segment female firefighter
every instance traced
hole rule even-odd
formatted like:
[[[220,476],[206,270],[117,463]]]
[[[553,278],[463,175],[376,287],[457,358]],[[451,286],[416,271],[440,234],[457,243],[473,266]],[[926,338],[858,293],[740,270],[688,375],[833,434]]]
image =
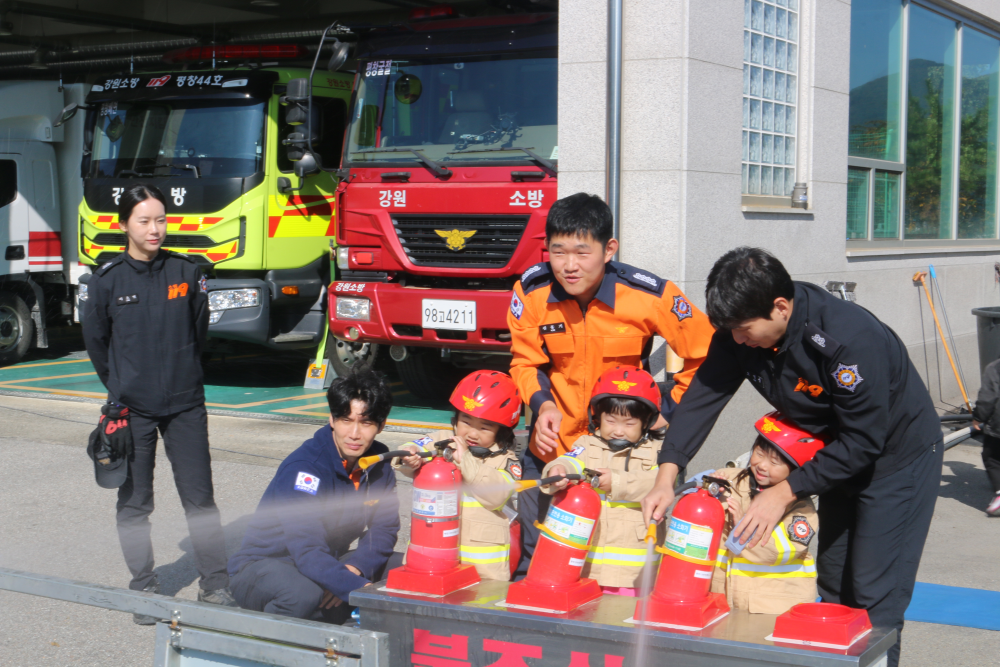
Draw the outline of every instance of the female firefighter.
[[[457,385],[449,400],[455,410],[452,420],[453,432],[436,431],[402,448],[415,452],[431,450],[436,442],[450,439],[453,459],[461,471],[465,485],[461,501],[460,546],[461,562],[475,566],[481,578],[508,581],[519,559],[519,524],[515,521],[516,513],[506,505],[514,490],[514,481],[521,479],[521,468],[514,450],[514,428],[520,419],[521,401],[518,390],[509,376],[497,371],[480,370],[469,375]],[[408,476],[414,475],[425,460],[415,455],[394,461],[394,466]]]
[[[118,224],[126,239],[126,251],[92,273],[82,325],[85,345],[99,378],[108,390],[109,409],[122,416],[129,415],[134,450],[128,457],[128,473],[113,483],[118,488],[117,527],[124,558],[132,576],[129,589],[159,593],[148,519],[154,508],[153,481],[158,432],[173,470],[175,483],[188,521],[197,568],[201,576],[198,600],[228,606],[237,606],[230,592],[223,531],[214,497],[201,358],[207,336],[209,312],[205,277],[191,257],[161,249],[167,233],[166,197],[153,185],[138,184],[128,187],[120,197]],[[140,625],[154,625],[157,618],[136,613],[133,620]]]
[[[647,550],[645,541],[646,531],[639,502],[653,487],[657,472],[656,458],[663,436],[663,430],[651,431],[660,414],[661,394],[652,376],[645,371],[633,366],[618,366],[603,373],[593,388],[589,408],[590,434],[576,440],[572,449],[546,465],[541,477],[581,473],[588,469],[601,473],[599,486],[595,490],[601,495],[602,511],[581,576],[596,579],[605,593],[636,596],[641,581]],[[569,482],[563,480],[540,488],[545,493],[554,493],[565,488]]]
[[[754,443],[749,464],[746,469],[726,468],[715,471],[712,476],[730,481],[731,493],[727,500],[727,519],[723,534],[724,545],[720,545],[711,591],[725,594],[732,609],[745,609],[751,613],[782,614],[796,604],[815,601],[817,597],[816,566],[808,548],[819,527],[817,513],[810,498],[796,500],[773,531],[771,536],[752,548],[741,548],[736,540],[727,540],[734,527],[739,524],[757,493],[785,480],[792,470],[811,460],[817,451],[825,445],[823,438],[801,430],[777,412],[772,412],[758,420],[756,427],[758,434]]]

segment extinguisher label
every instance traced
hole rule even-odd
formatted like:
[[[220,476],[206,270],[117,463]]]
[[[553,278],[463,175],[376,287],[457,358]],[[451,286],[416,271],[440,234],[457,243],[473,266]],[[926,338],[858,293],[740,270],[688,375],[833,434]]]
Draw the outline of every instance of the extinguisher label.
[[[412,514],[428,517],[451,517],[458,516],[458,491],[436,491],[413,488]]]
[[[696,559],[705,560],[709,559],[709,550],[713,535],[712,528],[695,524],[675,518],[671,518],[665,542],[665,547],[673,552]]]
[[[595,520],[576,515],[553,506],[549,510],[544,523],[545,527],[558,536],[568,541],[586,547],[594,528]]]
[[[569,565],[573,567],[581,567],[585,564],[585,559],[581,558],[569,558]]]

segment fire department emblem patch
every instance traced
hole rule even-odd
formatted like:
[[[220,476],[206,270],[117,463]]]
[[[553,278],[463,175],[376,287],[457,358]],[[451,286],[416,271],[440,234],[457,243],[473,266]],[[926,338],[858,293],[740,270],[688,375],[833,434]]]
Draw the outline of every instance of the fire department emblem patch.
[[[207,292],[207,279],[204,275],[200,278],[199,283],[199,287],[201,292]]]
[[[848,365],[839,363],[837,370],[832,374],[838,386],[853,393],[859,384],[865,380],[860,375],[858,369],[858,365]]]
[[[789,539],[795,542],[808,546],[815,532],[804,516],[796,515],[792,519],[787,531]]]
[[[513,460],[509,461],[506,467],[506,471],[516,480],[521,480],[522,470],[520,465],[517,461]]]
[[[685,297],[680,295],[678,295],[673,297],[673,305],[670,311],[677,317],[678,321],[693,317],[692,307]]]

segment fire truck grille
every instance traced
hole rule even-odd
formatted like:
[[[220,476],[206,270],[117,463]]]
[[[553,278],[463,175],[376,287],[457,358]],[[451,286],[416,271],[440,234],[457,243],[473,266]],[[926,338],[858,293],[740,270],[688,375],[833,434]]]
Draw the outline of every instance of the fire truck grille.
[[[176,234],[171,233],[167,235],[164,247],[169,248],[212,248],[220,244],[207,236],[202,235]],[[100,246],[125,246],[125,235],[120,233],[106,233],[98,233],[93,239],[93,243]]]
[[[517,246],[528,222],[530,216],[451,216],[445,215],[431,216],[399,215],[393,217],[393,224],[408,259],[416,266],[438,267],[501,268],[507,265]]]

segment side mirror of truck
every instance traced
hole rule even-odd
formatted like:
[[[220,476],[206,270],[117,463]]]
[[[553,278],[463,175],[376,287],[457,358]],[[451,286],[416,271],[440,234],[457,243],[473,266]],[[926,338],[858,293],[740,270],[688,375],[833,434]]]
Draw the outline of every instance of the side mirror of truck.
[[[304,151],[299,159],[294,165],[293,170],[299,181],[298,187],[291,187],[291,180],[287,177],[278,177],[277,182],[278,191],[284,194],[290,194],[294,192],[301,191],[304,187],[305,178],[309,175],[320,172],[320,166],[316,157],[308,151]]]
[[[328,71],[333,72],[337,71],[343,67],[347,60],[349,55],[349,44],[334,39],[332,46],[332,54],[327,66]]]
[[[59,117],[53,125],[53,127],[59,127],[63,125],[74,117],[79,109],[89,110],[91,108],[85,105],[80,105],[76,103],[71,103],[64,108],[60,113]]]

